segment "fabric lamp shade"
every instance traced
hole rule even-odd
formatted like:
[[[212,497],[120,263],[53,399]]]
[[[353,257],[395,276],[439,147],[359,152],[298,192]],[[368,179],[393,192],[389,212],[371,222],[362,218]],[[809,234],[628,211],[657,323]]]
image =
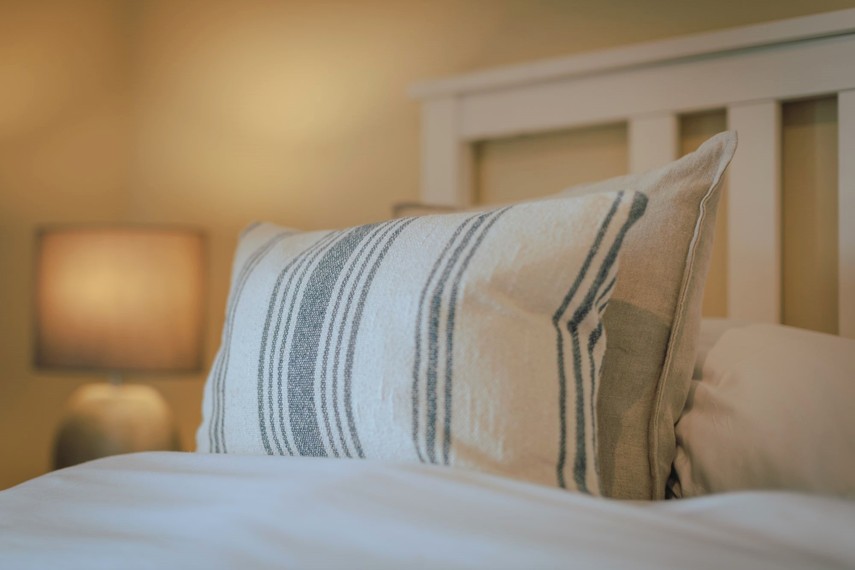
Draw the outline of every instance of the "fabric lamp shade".
[[[201,369],[203,356],[202,346],[205,272],[204,236],[201,232],[182,228],[135,226],[83,226],[52,228],[41,231],[38,238],[36,302],[36,365],[42,368],[74,369],[113,372],[187,372]]]

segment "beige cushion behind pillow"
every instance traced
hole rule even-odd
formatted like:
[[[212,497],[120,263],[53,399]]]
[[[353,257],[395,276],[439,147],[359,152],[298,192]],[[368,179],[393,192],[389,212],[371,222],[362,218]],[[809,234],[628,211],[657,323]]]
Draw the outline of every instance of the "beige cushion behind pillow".
[[[675,468],[682,489],[677,488],[677,494],[688,497],[710,493],[752,489],[787,489],[849,496],[855,498],[855,417],[851,411],[855,398],[855,340],[779,325],[748,325],[727,330],[710,351],[704,364],[701,378],[692,382],[692,393],[677,427],[678,447]]]
[[[751,323],[747,321],[734,319],[718,318],[704,318],[701,322],[698,340],[696,344],[694,368],[693,371],[693,379],[699,379],[702,377],[703,367],[709,353],[718,342],[725,332],[731,329],[743,327]]]
[[[646,215],[637,225],[625,245],[621,274],[604,318],[608,338],[598,403],[599,447],[602,488],[605,495],[625,499],[662,499],[675,453],[674,426],[686,401],[691,378],[701,313],[702,294],[709,264],[721,178],[735,151],[736,133],[726,132],[711,138],[696,151],[657,170],[638,175],[632,175],[567,190],[569,195],[581,195],[627,188],[645,193],[649,199]]]

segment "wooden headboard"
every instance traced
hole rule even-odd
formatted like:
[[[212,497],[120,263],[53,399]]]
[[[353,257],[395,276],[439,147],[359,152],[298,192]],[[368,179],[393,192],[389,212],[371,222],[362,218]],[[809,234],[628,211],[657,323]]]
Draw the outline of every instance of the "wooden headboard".
[[[777,323],[782,320],[781,221],[781,106],[784,101],[836,94],[838,114],[838,325],[841,336],[855,337],[855,9],[851,9],[643,44],[425,82],[414,87],[411,93],[422,102],[422,202],[466,207],[473,200],[473,145],[481,141],[626,121],[630,172],[641,172],[678,158],[680,115],[701,111],[726,108],[728,128],[738,131],[739,148],[729,171],[727,278],[727,313],[730,318]]]

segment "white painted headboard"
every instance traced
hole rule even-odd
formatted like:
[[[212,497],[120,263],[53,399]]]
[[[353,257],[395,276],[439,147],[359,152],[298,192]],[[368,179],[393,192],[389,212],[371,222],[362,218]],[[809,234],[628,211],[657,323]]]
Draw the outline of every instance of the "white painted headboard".
[[[678,158],[678,121],[681,114],[725,107],[729,128],[739,132],[739,148],[729,171],[728,230],[728,317],[774,323],[781,321],[781,101],[821,95],[838,94],[839,334],[855,338],[855,13],[853,9],[697,35],[475,73],[418,84],[411,93],[422,102],[422,202],[465,207],[472,201],[472,145],[477,141],[624,121],[628,124],[629,170],[638,173]]]

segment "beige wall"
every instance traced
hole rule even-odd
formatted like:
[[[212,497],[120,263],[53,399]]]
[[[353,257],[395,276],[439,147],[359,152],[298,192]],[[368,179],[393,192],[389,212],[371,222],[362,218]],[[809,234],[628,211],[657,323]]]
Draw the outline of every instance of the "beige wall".
[[[68,393],[92,377],[43,375],[30,367],[32,235],[38,224],[65,221],[121,220],[194,223],[208,230],[211,241],[208,362],[217,348],[235,231],[252,219],[262,218],[307,228],[353,224],[386,217],[391,203],[416,199],[418,188],[418,109],[405,90],[415,80],[503,64],[855,5],[851,0],[755,2],[728,0],[713,2],[606,0],[547,1],[515,0],[360,1],[0,0],[0,415],[0,489],[48,470],[51,439]],[[193,445],[203,374],[190,378],[150,381],[166,395],[177,414],[186,448]]]
[[[782,274],[783,282],[782,319],[786,324],[836,334],[838,330],[838,189],[837,104],[836,96],[792,102],[782,106],[782,161],[783,165],[782,210]]]
[[[560,189],[623,175],[628,172],[628,160],[627,123],[621,123],[558,131],[549,133],[480,142],[475,145],[474,189],[476,202],[482,204],[500,204],[553,194]]]
[[[67,397],[77,385],[92,378],[38,373],[31,367],[31,325],[33,230],[37,225],[48,222],[107,221],[124,217],[127,201],[125,190],[129,164],[129,115],[127,81],[128,66],[122,4],[103,1],[73,2],[0,2],[0,488],[43,473],[47,469],[53,433]]]

